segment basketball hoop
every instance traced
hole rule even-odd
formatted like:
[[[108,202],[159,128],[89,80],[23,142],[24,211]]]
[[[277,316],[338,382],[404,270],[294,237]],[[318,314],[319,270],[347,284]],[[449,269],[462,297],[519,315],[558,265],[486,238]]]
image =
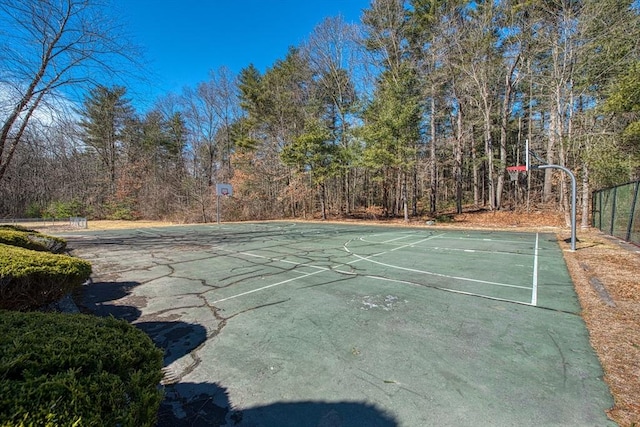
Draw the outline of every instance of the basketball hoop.
[[[233,194],[232,188],[231,184],[222,183],[218,183],[217,185],[216,183],[216,196],[232,196]]]
[[[225,183],[216,183],[216,209],[217,223],[220,224],[220,215],[221,211],[220,204],[220,196],[229,197],[233,195],[233,190],[231,184]]]
[[[526,172],[527,168],[526,165],[518,165],[516,166],[511,166],[506,168],[512,182],[516,182],[518,179],[518,173],[521,172]]]

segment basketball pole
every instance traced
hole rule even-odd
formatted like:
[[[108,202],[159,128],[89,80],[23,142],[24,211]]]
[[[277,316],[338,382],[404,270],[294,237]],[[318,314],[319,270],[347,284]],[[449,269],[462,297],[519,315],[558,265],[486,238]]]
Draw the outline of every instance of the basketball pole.
[[[217,221],[218,226],[220,223],[220,195],[216,195],[217,205],[216,211]]]
[[[571,251],[576,251],[576,215],[577,193],[577,186],[575,174],[570,170],[563,166],[551,164],[543,164],[541,165],[533,165],[531,169],[558,169],[570,176],[572,185],[571,216]],[[527,153],[533,156],[537,160],[542,162],[542,159],[533,152],[529,150]],[[527,162],[529,161],[529,157],[527,154]],[[528,140],[527,142],[527,149],[528,147]]]

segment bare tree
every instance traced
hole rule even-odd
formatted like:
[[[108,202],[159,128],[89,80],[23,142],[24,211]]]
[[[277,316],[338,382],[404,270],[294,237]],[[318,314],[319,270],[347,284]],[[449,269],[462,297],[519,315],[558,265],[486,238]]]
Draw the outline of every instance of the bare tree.
[[[0,109],[2,116],[0,131],[0,181],[4,176],[13,156],[36,112],[47,102],[63,99],[75,89],[94,83],[93,76],[111,76],[123,59],[128,60],[127,52],[131,52],[130,45],[119,44],[119,27],[102,13],[102,5],[96,0],[0,0],[0,26],[3,30],[3,42],[0,48]]]
[[[339,208],[348,214],[350,210],[350,174],[348,160],[349,156],[345,155],[349,149],[349,135],[350,127],[349,114],[353,113],[354,106],[356,102],[355,82],[355,68],[359,65],[356,38],[356,30],[354,25],[345,23],[340,16],[326,19],[316,27],[303,48],[303,52],[308,56],[311,69],[317,77],[318,92],[317,96],[323,106],[325,119],[329,121],[336,145],[340,146],[344,153],[340,158],[340,189],[338,196],[341,200]]]

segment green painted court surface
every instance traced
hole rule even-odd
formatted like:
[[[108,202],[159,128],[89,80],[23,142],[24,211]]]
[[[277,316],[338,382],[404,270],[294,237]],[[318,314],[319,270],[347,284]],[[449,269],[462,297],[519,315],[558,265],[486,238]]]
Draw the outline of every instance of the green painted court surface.
[[[168,383],[158,425],[319,426],[601,426],[610,424],[604,411],[614,405],[581,317],[579,305],[559,247],[552,234],[469,231],[429,228],[399,228],[325,224],[283,223],[249,223],[70,233],[65,235],[73,252],[94,264],[94,283],[85,287],[85,305],[100,315],[116,314],[135,323],[165,349]]]

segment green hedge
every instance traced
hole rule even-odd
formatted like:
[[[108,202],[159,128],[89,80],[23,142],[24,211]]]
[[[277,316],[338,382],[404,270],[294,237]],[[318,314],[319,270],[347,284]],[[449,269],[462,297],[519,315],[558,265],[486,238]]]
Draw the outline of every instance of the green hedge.
[[[7,309],[20,311],[38,308],[58,300],[86,281],[91,276],[91,264],[86,261],[65,255],[34,251],[4,244],[0,244],[0,309]]]
[[[39,251],[43,251],[57,253],[62,253],[66,248],[66,242],[64,239],[39,233],[39,232],[18,226],[10,225],[0,225],[0,243],[6,244]]]
[[[86,315],[36,312],[26,313],[0,310],[0,426],[150,426],[154,424],[163,393],[159,385],[162,375],[162,353],[143,332],[123,321],[112,318],[100,318]]]

